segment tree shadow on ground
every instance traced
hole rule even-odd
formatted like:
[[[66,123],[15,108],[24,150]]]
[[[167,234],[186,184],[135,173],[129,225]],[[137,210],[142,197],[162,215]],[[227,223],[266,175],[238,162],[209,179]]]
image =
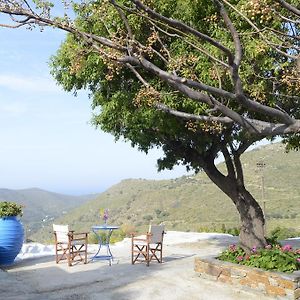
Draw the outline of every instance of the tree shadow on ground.
[[[65,260],[56,265],[54,256],[34,259],[30,258],[24,260],[18,261],[13,265],[4,268],[10,278],[10,286],[12,278],[14,281],[14,289],[7,289],[5,299],[10,300],[62,299],[135,299],[138,293],[143,293],[143,289],[139,287],[144,285],[145,280],[155,281],[158,275],[164,277],[163,273],[175,269],[180,260],[184,265],[191,264],[188,268],[192,268],[191,258],[195,254],[174,253],[169,255],[164,256],[162,265],[155,261],[151,262],[149,268],[143,263],[138,263],[131,265],[130,259],[123,257],[119,257],[119,263],[114,263],[110,267],[107,261],[92,261],[87,264],[79,263],[69,267]],[[5,286],[5,279],[0,284]]]

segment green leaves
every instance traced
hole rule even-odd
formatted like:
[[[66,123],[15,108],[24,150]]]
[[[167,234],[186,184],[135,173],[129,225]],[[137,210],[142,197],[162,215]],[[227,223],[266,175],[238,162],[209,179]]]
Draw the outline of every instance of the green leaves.
[[[22,211],[22,206],[17,204],[13,202],[9,202],[5,201],[4,202],[0,202],[0,218],[3,218],[11,216],[22,216],[23,212]]]
[[[89,90],[94,111],[93,124],[105,131],[114,135],[116,139],[123,138],[145,152],[154,147],[163,147],[166,157],[159,162],[161,168],[165,167],[169,168],[182,162],[198,171],[199,159],[188,152],[193,148],[200,154],[208,155],[211,145],[215,144],[211,155],[217,156],[221,141],[231,142],[249,140],[240,123],[233,126],[176,117],[155,110],[155,103],[159,102],[177,111],[198,116],[224,117],[225,113],[221,113],[208,104],[183,95],[183,89],[178,89],[179,82],[167,81],[160,78],[157,72],[149,72],[142,66],[133,62],[130,69],[115,60],[129,56],[137,59],[144,58],[165,72],[196,81],[207,86],[234,93],[235,87],[226,51],[222,50],[221,44],[234,54],[235,48],[231,34],[213,2],[202,0],[151,0],[143,2],[165,17],[176,19],[213,39],[213,43],[208,39],[195,35],[190,31],[154,19],[141,10],[137,10],[130,0],[118,0],[118,10],[109,0],[75,3],[75,27],[86,34],[108,39],[115,47],[109,47],[96,40],[88,41],[80,34],[76,38],[69,35],[51,61],[52,73],[56,80],[68,91]],[[289,100],[279,97],[279,92],[292,94],[297,91],[297,80],[288,72],[293,69],[291,61],[280,55],[261,38],[261,33],[274,44],[281,43],[274,33],[267,30],[257,33],[245,18],[231,7],[226,6],[227,13],[238,33],[243,49],[242,62],[239,68],[239,74],[246,97],[271,107],[278,106],[289,114],[298,115],[300,110]],[[247,108],[239,100],[227,98],[220,94],[195,87],[188,88],[213,97],[220,103],[242,116],[272,123],[275,119],[267,115]],[[231,1],[232,5],[248,18],[254,17],[253,21],[262,20],[271,26],[268,14],[270,1],[251,0],[251,6],[248,1]],[[273,27],[277,30],[284,29],[277,18]],[[252,10],[255,3],[257,10]],[[290,145],[294,146],[295,138]],[[121,52],[124,47],[128,50]]]
[[[224,250],[218,258],[221,260],[244,265],[263,269],[268,270],[284,272],[288,272],[289,273],[300,269],[300,249],[294,251],[290,245],[286,245],[282,247],[277,244],[273,246],[269,245],[264,249],[255,250],[255,247],[250,255],[246,254],[243,249],[234,245],[231,245],[228,250]]]

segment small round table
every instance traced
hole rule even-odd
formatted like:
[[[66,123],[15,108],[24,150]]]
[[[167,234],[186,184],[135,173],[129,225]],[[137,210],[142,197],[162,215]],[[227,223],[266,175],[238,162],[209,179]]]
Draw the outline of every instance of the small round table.
[[[112,234],[113,230],[115,230],[119,228],[119,226],[114,226],[103,224],[105,225],[101,225],[91,226],[92,230],[96,236],[98,241],[98,248],[97,252],[91,259],[92,261],[97,259],[104,260],[109,260],[109,265],[111,266],[113,260],[113,256],[110,249],[110,238]],[[105,237],[105,241],[102,240],[102,236],[100,235],[100,231],[105,231],[106,235]],[[106,247],[106,255],[100,253],[101,248],[104,248],[102,247]]]

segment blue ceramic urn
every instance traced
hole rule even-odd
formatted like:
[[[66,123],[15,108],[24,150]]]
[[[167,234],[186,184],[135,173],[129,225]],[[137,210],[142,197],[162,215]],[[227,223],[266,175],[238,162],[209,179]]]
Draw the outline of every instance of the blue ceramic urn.
[[[0,265],[9,265],[13,263],[15,258],[19,253],[21,249],[23,244],[24,234],[24,230],[23,226],[19,220],[16,216],[11,216],[7,217],[0,218]]]

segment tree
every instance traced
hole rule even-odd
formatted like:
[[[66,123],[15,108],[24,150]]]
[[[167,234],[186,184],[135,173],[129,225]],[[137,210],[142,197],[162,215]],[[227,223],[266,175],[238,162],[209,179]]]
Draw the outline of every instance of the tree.
[[[240,241],[242,247],[249,252],[253,246],[262,247],[266,245],[263,228],[265,220],[261,207],[245,187],[241,156],[252,144],[265,138],[283,137],[287,147],[299,149],[300,111],[298,94],[300,90],[299,19],[300,14],[296,1],[253,0],[249,1],[205,0],[107,0],[85,1],[72,4],[73,14],[64,11],[63,17],[52,17],[52,3],[35,0],[33,5],[24,0],[0,0],[0,12],[11,17],[12,22],[1,25],[17,28],[24,26],[53,26],[69,33],[64,43],[52,59],[52,74],[65,90],[75,92],[80,89],[88,89],[93,99],[94,117],[92,122],[103,130],[112,133],[117,139],[123,137],[141,150],[146,152],[153,147],[162,147],[165,156],[158,161],[159,169],[170,168],[179,163],[197,172],[203,170],[208,176],[234,203],[239,213],[241,222]],[[220,153],[224,156],[227,169],[224,174],[215,166],[215,159]]]

